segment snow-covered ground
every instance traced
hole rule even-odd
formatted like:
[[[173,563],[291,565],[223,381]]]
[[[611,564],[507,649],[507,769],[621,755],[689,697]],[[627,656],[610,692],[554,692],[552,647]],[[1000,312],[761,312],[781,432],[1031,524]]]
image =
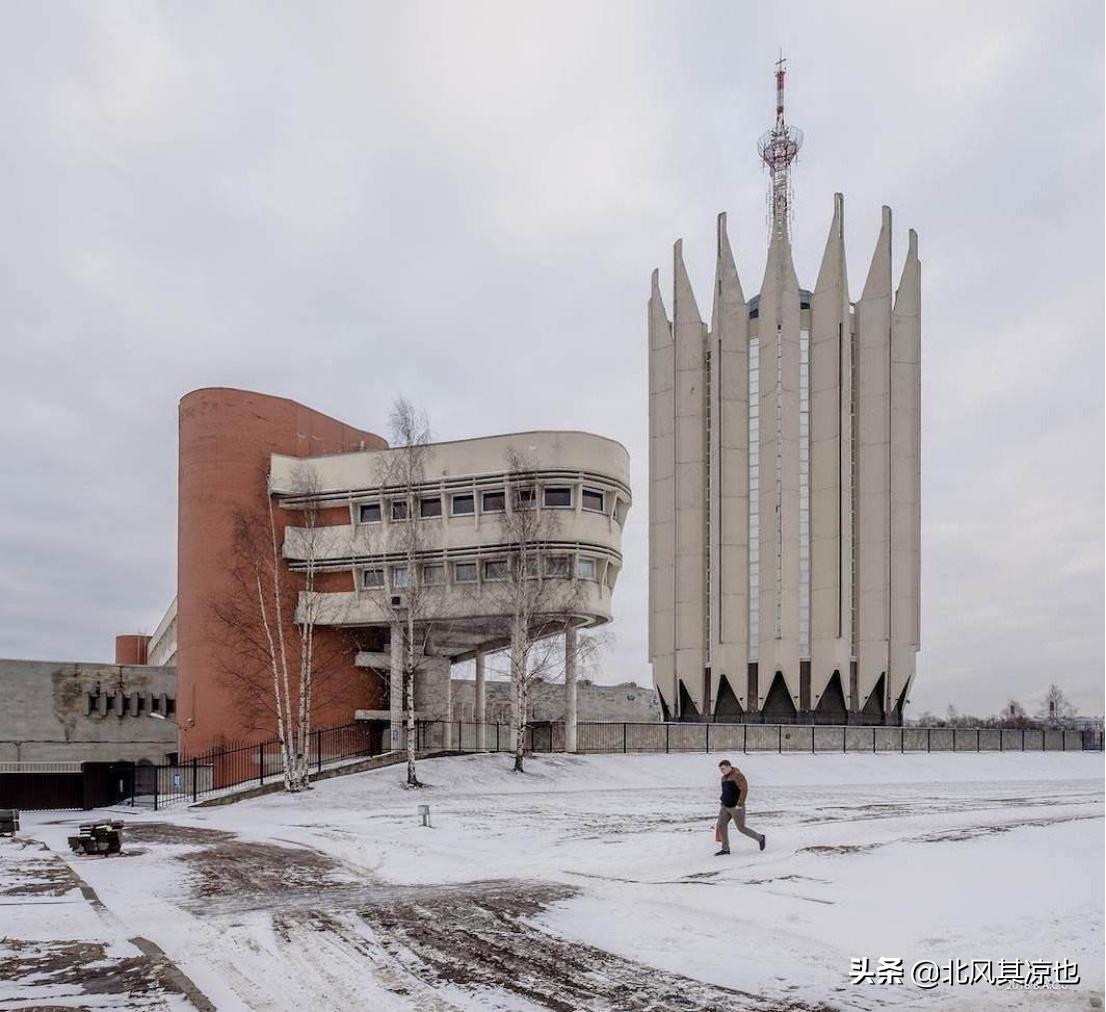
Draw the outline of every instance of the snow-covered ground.
[[[541,756],[530,759],[526,775],[512,774],[507,756],[478,755],[426,761],[419,765],[428,789],[407,792],[395,767],[327,781],[303,796],[275,795],[224,807],[125,815],[127,855],[100,859],[69,855],[64,838],[87,813],[25,813],[23,833],[61,854],[107,908],[89,913],[77,893],[0,906],[1,935],[26,941],[151,939],[219,1009],[655,1009],[1102,1009],[1103,986],[1104,757],[1089,753],[735,756],[751,783],[748,822],[767,836],[767,851],[731,831],[733,855],[713,857],[718,755]],[[909,981],[910,968],[919,961],[1074,961],[1082,983],[1059,991],[947,983],[925,991]],[[850,983],[850,961],[899,956],[909,978],[902,984]],[[23,984],[5,983],[0,971],[0,1008],[40,1003]],[[20,877],[11,860],[30,849],[2,845],[0,868]],[[431,804],[433,829],[418,826],[419,803]],[[168,988],[162,1008],[181,1000]],[[64,910],[41,906],[68,898]]]

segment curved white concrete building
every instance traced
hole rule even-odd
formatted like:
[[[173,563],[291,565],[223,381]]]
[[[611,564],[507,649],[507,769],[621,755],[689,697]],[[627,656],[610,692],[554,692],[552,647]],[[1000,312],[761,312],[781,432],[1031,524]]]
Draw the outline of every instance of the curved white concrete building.
[[[300,618],[305,607],[313,607],[315,624],[353,631],[359,644],[356,663],[386,675],[393,674],[392,633],[407,596],[419,595],[419,625],[426,629],[428,661],[416,687],[416,710],[421,718],[449,718],[449,666],[476,657],[480,679],[482,654],[505,647],[510,640],[504,570],[514,551],[511,517],[517,509],[532,511],[541,579],[565,586],[565,594],[549,596],[551,602],[569,602],[567,615],[557,603],[549,635],[564,631],[566,622],[582,629],[610,621],[612,594],[622,567],[621,534],[631,502],[628,453],[620,443],[588,433],[539,431],[430,444],[417,451],[417,475],[411,471],[412,451],[401,447],[302,457],[272,454],[269,481],[281,507],[301,517],[308,511],[327,520],[311,527],[288,525],[283,551],[292,572],[314,571],[316,589],[311,597],[300,594]],[[391,720],[401,702],[393,690]]]

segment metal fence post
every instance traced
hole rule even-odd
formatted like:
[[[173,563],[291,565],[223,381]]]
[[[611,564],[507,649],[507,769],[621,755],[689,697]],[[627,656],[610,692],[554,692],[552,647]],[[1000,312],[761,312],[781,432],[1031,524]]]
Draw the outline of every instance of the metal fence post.
[[[317,766],[317,772],[321,773],[323,763],[322,754],[321,729],[316,729],[316,736]]]
[[[192,762],[192,799],[194,803],[198,798],[197,761],[197,757],[194,756]]]
[[[927,753],[931,752],[931,728],[927,727]]]
[[[264,744],[260,744],[258,747],[258,758],[259,780],[259,785],[264,785]]]
[[[977,727],[976,729],[977,735],[976,733],[977,741],[977,752],[981,751],[980,742],[981,730]]]
[[[705,731],[705,753],[708,754],[710,753],[710,724],[709,722],[705,724],[706,733]]]
[[[816,751],[815,744],[815,727],[812,723],[811,728],[811,751],[814,755]]]
[[[847,752],[847,728],[844,724],[842,727],[842,750],[843,754]]]
[[[1021,730],[1021,749],[1024,753],[1025,749],[1025,730],[1024,726]]]
[[[743,754],[747,754],[747,724],[743,724]]]
[[[665,725],[665,752],[668,753],[669,751],[669,736],[670,726],[667,722]]]
[[[778,726],[778,752],[782,755],[782,724]]]
[[[623,750],[624,755],[627,751],[627,723],[624,721],[622,726],[623,732]]]
[[[874,754],[876,751],[876,728],[874,724],[872,727],[872,750]]]
[[[498,753],[500,750],[500,727],[498,719],[495,726],[496,728],[496,747],[495,751]]]

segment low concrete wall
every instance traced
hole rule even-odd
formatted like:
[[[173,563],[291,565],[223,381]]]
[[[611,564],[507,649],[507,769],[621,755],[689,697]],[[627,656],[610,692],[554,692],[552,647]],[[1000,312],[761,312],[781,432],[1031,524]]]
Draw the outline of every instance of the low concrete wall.
[[[177,749],[177,725],[172,718],[176,697],[176,672],[172,667],[33,661],[0,659],[0,690],[4,693],[0,711],[0,761],[15,762],[46,761],[143,761],[161,763]],[[150,718],[151,711],[164,715],[169,711],[170,719]]]
[[[577,682],[577,721],[660,723],[662,716],[659,698],[654,688],[640,686],[632,682],[615,685],[599,685],[586,680]],[[565,715],[565,689],[563,683],[542,683],[535,684],[531,693],[531,720],[535,722],[563,722]],[[486,718],[487,723],[510,723],[510,682],[487,680],[486,685]],[[475,681],[468,679],[452,679],[452,717],[454,721],[472,722],[475,718]]]

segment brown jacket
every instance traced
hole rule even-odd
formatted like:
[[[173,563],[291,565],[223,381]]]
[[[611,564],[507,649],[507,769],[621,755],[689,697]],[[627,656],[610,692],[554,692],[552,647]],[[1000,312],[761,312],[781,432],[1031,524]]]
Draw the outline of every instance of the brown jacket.
[[[747,780],[740,770],[736,768],[731,768],[730,772],[722,778],[722,803],[724,807],[744,806],[747,797],[748,789]],[[729,799],[728,795],[732,795],[734,788],[727,788],[727,782],[736,785],[736,799],[728,804]]]

